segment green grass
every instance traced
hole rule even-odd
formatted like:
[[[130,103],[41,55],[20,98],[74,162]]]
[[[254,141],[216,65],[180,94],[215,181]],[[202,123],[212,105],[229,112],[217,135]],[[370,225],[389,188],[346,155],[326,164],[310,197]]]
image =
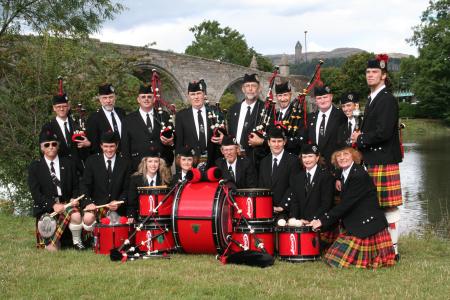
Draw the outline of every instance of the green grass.
[[[450,242],[431,236],[427,238],[419,238],[411,236],[401,238],[400,245],[402,260],[395,267],[377,270],[338,270],[330,268],[321,262],[294,264],[276,261],[275,266],[264,269],[232,265],[222,265],[211,255],[171,255],[171,260],[153,259],[123,263],[111,262],[107,256],[95,255],[91,251],[79,252],[66,250],[55,253],[49,253],[34,248],[34,219],[27,217],[13,217],[0,213],[0,298],[6,299],[161,299],[185,298],[190,299],[257,299],[261,298],[284,299],[340,299],[344,298],[369,299],[380,298],[448,299],[450,294]]]
[[[438,135],[450,135],[450,127],[446,126],[441,120],[423,119],[408,119],[402,118],[404,119],[399,120],[407,126],[403,131],[405,137],[411,138],[413,140],[417,137],[423,136]]]

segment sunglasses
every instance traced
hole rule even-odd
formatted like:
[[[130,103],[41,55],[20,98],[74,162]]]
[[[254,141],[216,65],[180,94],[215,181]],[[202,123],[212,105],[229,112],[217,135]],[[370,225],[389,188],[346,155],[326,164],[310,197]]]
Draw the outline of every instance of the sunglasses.
[[[47,142],[43,144],[44,148],[47,148],[51,146],[53,147],[57,147],[58,143],[56,142]]]

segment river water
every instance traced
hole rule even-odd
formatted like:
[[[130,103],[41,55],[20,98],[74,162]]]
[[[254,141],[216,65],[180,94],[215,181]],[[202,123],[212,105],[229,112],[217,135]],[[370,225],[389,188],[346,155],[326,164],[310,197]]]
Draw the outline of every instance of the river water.
[[[409,138],[415,142],[404,142],[405,154],[404,159],[400,166],[402,190],[404,203],[401,207],[401,211],[400,234],[416,233],[420,235],[430,229],[445,238],[450,238],[450,138],[449,136],[427,137],[419,137]]]

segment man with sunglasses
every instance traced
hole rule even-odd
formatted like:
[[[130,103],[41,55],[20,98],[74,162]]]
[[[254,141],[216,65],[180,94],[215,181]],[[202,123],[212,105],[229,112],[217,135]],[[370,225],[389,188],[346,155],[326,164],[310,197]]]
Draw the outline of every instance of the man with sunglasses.
[[[39,220],[42,215],[56,212],[56,229],[54,235],[46,239],[40,235],[38,230],[36,230],[37,244],[37,248],[44,248],[49,251],[56,251],[62,246],[66,246],[73,245],[76,250],[83,250],[84,246],[81,240],[81,233],[82,229],[81,220],[81,216],[78,209],[79,203],[71,200],[78,196],[78,178],[75,167],[72,161],[66,158],[58,156],[59,143],[56,134],[49,130],[41,131],[39,138],[40,148],[43,155],[40,159],[34,161],[30,164],[28,172],[28,184],[33,200],[33,215]],[[63,206],[72,201],[72,205],[66,208]],[[70,232],[72,240],[70,242]],[[68,226],[69,230],[65,230]]]
[[[139,106],[138,110],[129,114],[125,119],[123,125],[123,132],[121,142],[121,151],[124,156],[131,160],[133,172],[136,170],[143,157],[143,153],[148,149],[153,148],[157,149],[161,156],[169,167],[173,164],[174,156],[173,151],[174,139],[172,135],[171,139],[161,135],[161,131],[162,123],[167,124],[169,119],[169,113],[161,111],[161,113],[157,112],[154,107],[154,97],[153,90],[151,85],[140,85],[139,92],[137,99]]]

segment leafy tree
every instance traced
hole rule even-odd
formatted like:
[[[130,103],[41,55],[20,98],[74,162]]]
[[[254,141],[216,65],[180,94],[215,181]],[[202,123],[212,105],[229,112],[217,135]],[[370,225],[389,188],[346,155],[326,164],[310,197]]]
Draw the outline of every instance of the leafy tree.
[[[256,52],[253,48],[249,48],[244,36],[236,30],[229,27],[221,28],[219,21],[213,21],[207,20],[189,29],[194,35],[195,40],[186,48],[185,53],[206,58],[219,60],[225,62],[232,63],[248,67],[254,54],[257,58],[258,66],[261,70],[270,71],[273,69],[272,63],[261,55]]]
[[[21,33],[25,27],[30,29],[38,33],[50,33],[58,35],[75,36],[87,36],[91,33],[97,31],[103,20],[112,19],[114,15],[121,12],[124,8],[121,4],[116,4],[108,0],[80,0],[76,1],[68,0],[47,1],[33,0],[0,0],[0,38],[8,34],[14,34]]]
[[[429,6],[423,13],[421,17],[421,23],[413,28],[414,32],[412,37],[408,41],[413,45],[417,45],[419,52],[419,56],[414,64],[415,76],[412,87],[415,94],[419,102],[419,106],[425,115],[431,118],[444,118],[450,125],[450,109],[449,105],[450,95],[450,91],[448,87],[450,86],[450,26],[450,0],[429,1]]]

